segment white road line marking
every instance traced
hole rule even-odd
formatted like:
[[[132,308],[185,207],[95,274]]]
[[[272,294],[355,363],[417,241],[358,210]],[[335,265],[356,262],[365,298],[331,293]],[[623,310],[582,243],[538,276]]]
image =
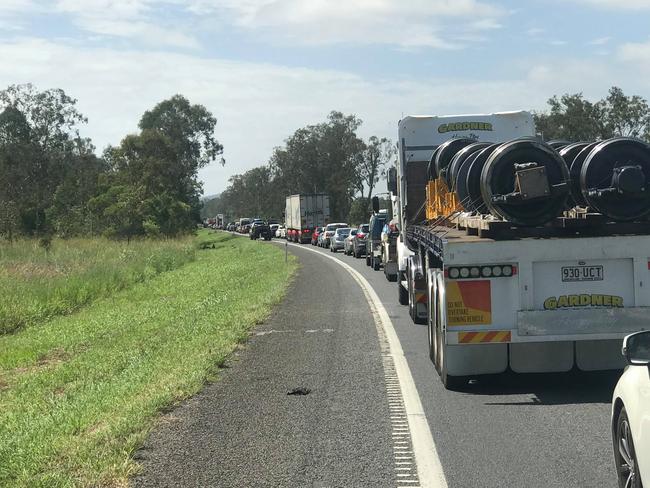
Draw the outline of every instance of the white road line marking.
[[[409,426],[420,485],[423,488],[447,488],[447,483],[428,422],[410,369],[399,339],[386,309],[375,291],[366,279],[357,271],[348,264],[333,256],[329,256],[315,249],[311,249],[296,244],[292,245],[332,260],[349,272],[362,289],[373,314],[378,333],[383,333],[388,344],[389,354],[393,360],[394,369],[401,389]]]

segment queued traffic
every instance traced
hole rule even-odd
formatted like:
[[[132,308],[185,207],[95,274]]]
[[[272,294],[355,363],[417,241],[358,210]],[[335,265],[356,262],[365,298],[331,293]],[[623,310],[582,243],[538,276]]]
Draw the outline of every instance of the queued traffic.
[[[613,394],[611,428],[619,486],[641,488],[643,479],[650,483],[650,405],[648,401],[650,354],[650,294],[643,282],[650,280],[650,225],[650,146],[635,138],[616,138],[595,142],[543,141],[537,134],[532,114],[521,111],[480,115],[404,117],[400,122],[398,160],[387,174],[390,209],[380,209],[378,197],[373,198],[371,221],[357,225],[332,221],[328,194],[295,194],[286,198],[285,224],[244,219],[224,227],[256,238],[271,235],[292,242],[317,246],[366,260],[366,264],[396,283],[398,302],[407,306],[412,322],[428,325],[428,355],[447,390],[465,390],[472,383],[499,373],[560,373],[575,370],[590,371],[625,370]]]

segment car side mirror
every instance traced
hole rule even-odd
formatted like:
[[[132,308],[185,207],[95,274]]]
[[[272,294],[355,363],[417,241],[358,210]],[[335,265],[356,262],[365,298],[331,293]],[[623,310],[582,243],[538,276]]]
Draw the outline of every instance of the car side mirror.
[[[375,197],[372,197],[372,208],[374,213],[378,213],[380,204],[379,203],[379,199],[376,195]]]
[[[391,167],[388,171],[387,178],[387,189],[389,193],[396,194],[397,192],[397,170],[395,167]]]
[[[650,331],[642,331],[626,336],[623,341],[622,353],[629,365],[635,365],[646,366],[650,365]]]

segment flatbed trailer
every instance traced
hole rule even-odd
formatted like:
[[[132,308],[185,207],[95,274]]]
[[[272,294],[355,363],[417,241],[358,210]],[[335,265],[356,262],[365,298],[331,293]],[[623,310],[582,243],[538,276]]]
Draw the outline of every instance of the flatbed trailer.
[[[650,235],[619,235],[580,237],[525,237],[502,241],[469,234],[465,231],[445,226],[410,226],[407,233],[410,243],[424,259],[421,271],[427,291],[429,342],[429,353],[446,386],[451,387],[466,383],[467,378],[476,375],[501,373],[509,369],[517,373],[564,372],[576,368],[586,371],[623,368],[624,363],[620,354],[621,340],[626,334],[650,327]]]

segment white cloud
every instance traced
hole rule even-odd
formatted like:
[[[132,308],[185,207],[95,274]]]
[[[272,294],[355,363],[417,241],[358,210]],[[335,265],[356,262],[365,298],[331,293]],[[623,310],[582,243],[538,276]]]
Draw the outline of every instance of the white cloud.
[[[546,32],[546,30],[542,28],[540,28],[534,27],[536,28],[531,28],[526,31],[527,34],[532,37],[537,37]]]
[[[54,6],[54,11],[60,13],[68,15],[80,29],[97,34],[133,39],[152,45],[174,46],[184,48],[199,48],[199,43],[195,38],[170,25],[163,25],[156,9],[163,10],[171,5],[176,4],[177,0],[158,1],[152,0],[58,0]]]
[[[624,10],[650,10],[650,1],[646,0],[573,0],[585,4],[605,9]]]
[[[478,72],[475,79],[404,79],[390,73],[383,79],[367,78],[342,71],[293,68],[269,64],[238,62],[177,53],[105,49],[33,39],[25,39],[0,45],[0,88],[13,83],[33,82],[39,89],[59,87],[79,100],[79,109],[90,119],[82,134],[90,136],[100,149],[109,143],[116,144],[128,133],[136,131],[139,117],[158,102],[177,93],[185,94],[193,103],[202,103],[218,118],[217,137],[225,146],[226,168],[214,165],[201,171],[207,194],[219,192],[226,186],[228,177],[266,162],[274,147],[280,144],[299,127],[322,121],[332,109],[357,114],[365,121],[361,134],[365,137],[374,134],[394,139],[398,120],[403,114],[444,113],[471,113],[521,109],[541,109],[552,94],[583,91],[587,97],[600,98],[612,84],[619,84],[628,92],[630,72],[608,63],[592,63],[571,59],[525,60],[530,65],[518,65],[513,59],[513,71],[504,74],[501,80],[488,80]]]
[[[607,37],[602,37],[594,39],[588,42],[589,45],[601,46],[607,44],[612,38],[609,36],[605,36]]]
[[[410,47],[417,46],[439,48],[458,47],[454,35],[455,31],[496,29],[502,27],[498,20],[508,14],[505,10],[490,4],[476,0],[412,0],[405,2],[398,0],[228,0],[201,1],[193,1],[190,7],[195,12],[216,15],[223,20],[278,41],[287,41],[311,44],[332,44],[345,43],[368,44],[378,43]]]
[[[650,40],[644,43],[627,43],[622,45],[619,50],[619,57],[624,61],[636,63],[642,63],[642,67],[646,63],[650,63]]]

